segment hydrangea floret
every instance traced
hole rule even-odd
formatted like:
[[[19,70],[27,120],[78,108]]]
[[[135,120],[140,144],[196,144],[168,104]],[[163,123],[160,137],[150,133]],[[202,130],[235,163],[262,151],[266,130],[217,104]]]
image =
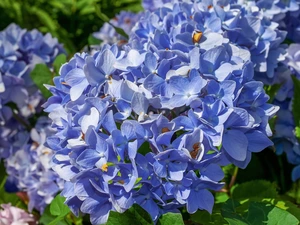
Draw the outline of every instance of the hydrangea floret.
[[[0,210],[0,224],[3,225],[33,225],[37,224],[36,218],[31,214],[29,214],[23,210],[19,208],[12,206],[10,205],[12,204],[2,204]]]

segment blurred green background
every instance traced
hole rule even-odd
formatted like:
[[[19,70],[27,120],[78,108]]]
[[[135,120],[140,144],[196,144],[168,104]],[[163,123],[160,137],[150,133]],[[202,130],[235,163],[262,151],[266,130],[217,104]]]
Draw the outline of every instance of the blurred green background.
[[[141,4],[141,0],[0,0],[0,30],[5,29],[9,24],[13,22],[24,28],[26,28],[30,30],[35,28],[44,33],[50,32],[53,36],[57,37],[60,43],[63,43],[65,48],[69,54],[73,54],[83,49],[83,47],[96,41],[91,36],[92,33],[100,29],[104,22],[96,15],[96,8],[97,6],[106,17],[112,18],[122,10],[126,10],[136,12],[142,10]]]

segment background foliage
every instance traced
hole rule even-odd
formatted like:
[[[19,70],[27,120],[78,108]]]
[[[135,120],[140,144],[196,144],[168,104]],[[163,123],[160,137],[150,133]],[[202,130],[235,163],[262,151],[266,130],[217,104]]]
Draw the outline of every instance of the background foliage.
[[[0,30],[2,30],[13,22],[19,25],[23,28],[32,29],[37,29],[44,33],[49,32],[54,36],[58,38],[59,42],[64,44],[64,46],[70,55],[71,54],[80,51],[85,46],[93,41],[90,34],[100,29],[104,22],[95,14],[95,4],[100,8],[102,13],[106,15],[110,18],[113,18],[116,14],[122,10],[127,10],[135,12],[142,10],[141,4],[141,0],[59,0],[0,0]]]

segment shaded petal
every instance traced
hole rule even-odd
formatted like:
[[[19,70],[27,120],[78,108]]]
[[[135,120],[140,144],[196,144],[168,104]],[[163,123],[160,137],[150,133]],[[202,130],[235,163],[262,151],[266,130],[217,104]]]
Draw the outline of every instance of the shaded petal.
[[[250,132],[252,133],[247,133],[245,134],[248,139],[248,142],[251,143],[248,147],[248,150],[252,152],[259,152],[266,148],[266,147],[274,145],[273,144],[273,143],[265,134],[260,131],[254,130],[256,131]]]
[[[243,161],[246,159],[247,153],[248,144],[248,140],[244,133],[240,131],[236,130],[229,130],[224,134],[223,139],[223,147],[230,156],[235,159],[239,161]]]

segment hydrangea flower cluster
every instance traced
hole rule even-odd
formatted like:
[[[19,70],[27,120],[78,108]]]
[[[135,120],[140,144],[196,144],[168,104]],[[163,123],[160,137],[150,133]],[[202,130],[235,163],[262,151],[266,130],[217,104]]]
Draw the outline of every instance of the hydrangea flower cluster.
[[[14,24],[10,24],[4,31],[0,32],[0,123],[3,125],[12,117],[13,113],[11,109],[7,106],[7,103],[12,102],[17,106],[20,116],[27,117],[35,113],[35,109],[43,97],[39,94],[30,77],[30,73],[36,64],[40,63],[44,63],[50,66],[57,55],[64,52],[63,48],[58,42],[56,38],[52,38],[50,34],[43,35],[36,30],[28,31]]]
[[[294,87],[292,77],[293,76],[300,80],[300,69],[299,65],[300,61],[299,57],[300,49],[300,44],[290,44],[290,46],[281,46],[287,51],[284,55],[284,60],[280,62],[279,66],[275,71],[276,82],[282,84],[274,100],[274,104],[280,106],[280,109],[277,115],[275,127],[274,144],[275,142],[276,152],[279,154],[286,152],[289,163],[296,165],[292,172],[292,180],[295,181],[300,178],[300,149],[298,140],[295,134],[295,127],[294,118],[292,113],[293,105]],[[276,1],[260,0],[255,2],[257,2],[257,6],[264,11],[264,15],[270,19],[273,23],[275,22],[279,25],[279,29],[283,30],[287,32],[286,37],[291,41],[298,43],[300,42],[299,36],[300,20],[300,6],[299,8],[300,1],[296,0],[285,1],[279,0]]]
[[[233,43],[241,47],[249,49],[251,56],[251,60],[254,64],[255,72],[255,79],[262,81],[266,84],[278,83],[276,72],[277,70],[282,71],[282,63],[286,54],[285,50],[286,46],[282,44],[286,36],[286,32],[278,29],[279,24],[270,18],[266,12],[267,4],[263,1],[233,1],[226,0],[222,1],[204,0],[206,1],[193,1],[195,5],[195,10],[197,10],[195,21],[202,26],[194,27],[203,32],[203,28],[208,28],[215,32],[223,34],[226,37]],[[160,0],[158,4],[163,4]],[[196,18],[199,14],[201,18]],[[176,32],[180,32],[179,27]],[[179,0],[179,2],[184,2],[186,1]],[[274,1],[274,4],[279,1]]]
[[[292,178],[294,182],[300,178],[300,147],[299,142],[295,134],[295,125],[294,118],[292,113],[294,105],[293,106],[294,87],[292,79],[292,76],[294,76],[298,79],[300,79],[300,57],[299,59],[300,51],[300,44],[291,44],[287,50],[288,54],[284,63],[290,68],[290,72],[283,74],[284,83],[278,92],[275,99],[274,104],[275,104],[281,107],[277,115],[275,130],[274,141],[275,146],[278,154],[282,154],[284,151],[287,155],[288,161],[292,164],[296,165],[292,172]]]
[[[242,47],[248,48],[251,54],[251,60],[255,66],[255,79],[261,81],[267,85],[278,83],[282,84],[274,102],[275,105],[280,106],[281,110],[279,111],[276,123],[274,140],[276,145],[277,153],[287,152],[289,162],[293,164],[299,165],[299,147],[298,140],[294,134],[295,126],[292,114],[293,83],[291,77],[291,73],[296,75],[299,80],[299,46],[295,44],[288,46],[282,43],[286,37],[292,41],[299,42],[297,33],[300,27],[299,0],[284,1],[280,0],[272,1],[267,0],[249,1],[209,1],[193,1],[200,7],[197,9],[213,22],[209,27],[213,27],[214,31],[222,33],[233,42]],[[292,174],[292,178],[294,181],[300,178],[300,167],[295,167]],[[146,34],[148,25],[146,18],[145,22]],[[153,33],[148,36],[153,39]],[[163,1],[156,1],[161,5]]]
[[[230,35],[231,29],[225,32],[222,28],[223,22],[214,10],[205,2],[197,4],[190,2],[174,2],[154,11],[146,13],[135,26],[128,43],[122,50],[116,45],[104,45],[101,50],[92,55],[84,53],[76,55],[60,68],[60,76],[54,78],[54,86],[47,87],[53,94],[44,105],[45,110],[53,121],[52,125],[56,130],[56,134],[48,138],[47,145],[56,152],[53,158],[53,168],[66,183],[62,195],[66,197],[66,203],[77,216],[81,212],[90,214],[92,224],[101,224],[106,222],[110,211],[123,212],[136,203],[145,209],[155,222],[162,214],[169,212],[178,212],[179,208],[186,206],[188,213],[194,213],[199,209],[211,212],[215,199],[209,190],[219,190],[222,186],[223,171],[219,166],[231,163],[244,169],[250,161],[252,152],[258,152],[273,144],[268,137],[272,134],[267,122],[279,108],[266,102],[270,99],[263,89],[263,83],[254,79],[254,65],[251,61],[254,53],[234,40],[243,34]],[[230,13],[230,5],[228,11],[217,4],[213,6],[225,15]],[[238,27],[251,27],[252,23],[245,18]],[[261,24],[261,20],[257,20],[260,28],[264,28]],[[233,20],[241,18],[233,16]],[[253,38],[259,40],[260,36]]]
[[[300,19],[300,9],[299,5],[300,1],[298,0],[290,0],[286,1],[282,0],[271,1],[267,0],[256,0],[257,4],[260,8],[264,10],[264,15],[269,18],[273,21],[278,23],[281,30],[283,30],[287,31],[287,38],[292,41],[298,43],[299,43],[300,39],[299,37]]]
[[[6,160],[6,170],[9,176],[8,180],[18,187],[18,189],[26,193],[29,199],[28,208],[30,212],[34,208],[41,212],[43,212],[46,206],[51,203],[56,193],[63,188],[62,182],[58,177],[58,175],[51,170],[50,161],[53,152],[48,148],[44,146],[47,137],[53,134],[53,130],[51,130],[49,120],[47,117],[40,117],[36,123],[35,128],[31,129],[30,133],[26,132],[20,133],[23,134],[23,141],[21,148],[8,158]]]
[[[37,224],[37,222],[33,215],[28,213],[21,209],[10,205],[11,204],[2,204],[0,210],[0,224],[3,225],[32,225]]]
[[[59,181],[58,177],[50,167],[51,150],[44,147],[45,140],[50,131],[49,123],[49,119],[42,117],[38,118],[42,112],[41,104],[46,102],[41,93],[34,84],[29,74],[37,63],[43,63],[51,67],[56,56],[64,51],[58,41],[49,34],[43,35],[38,30],[27,31],[14,24],[10,24],[5,30],[0,32],[0,159],[4,159],[6,170],[9,176],[8,180],[21,191],[26,192],[29,197],[29,203],[28,207],[30,211],[34,208],[42,212],[47,204],[48,205],[60,188],[58,183]]]
[[[300,27],[300,9],[286,13],[286,16],[283,22],[281,22],[281,28],[287,30],[288,34],[287,33],[287,38],[294,42],[299,43],[300,43],[300,37],[299,39],[300,31],[299,33]]]

